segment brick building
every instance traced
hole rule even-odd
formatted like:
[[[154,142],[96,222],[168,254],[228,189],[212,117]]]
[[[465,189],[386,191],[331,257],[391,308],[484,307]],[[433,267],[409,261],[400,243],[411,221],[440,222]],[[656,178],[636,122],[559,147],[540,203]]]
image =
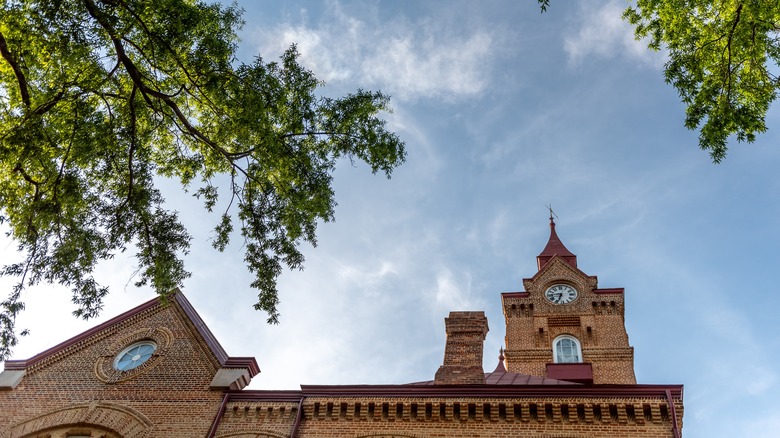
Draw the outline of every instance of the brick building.
[[[538,257],[538,272],[523,281],[524,291],[501,294],[506,326],[505,344],[495,369],[487,374],[482,370],[483,344],[489,325],[483,312],[452,312],[445,320],[447,338],[443,363],[431,381],[397,385],[301,386],[300,390],[272,391],[243,389],[260,370],[253,357],[229,357],[184,296],[178,293],[167,306],[154,299],[27,360],[8,360],[0,377],[0,438],[119,437],[217,437],[221,438],[346,437],[398,438],[449,437],[680,437],[683,417],[682,385],[637,385],[633,368],[633,354],[624,325],[623,288],[599,289],[596,278],[577,269],[577,258],[559,241],[552,218],[549,242]]]

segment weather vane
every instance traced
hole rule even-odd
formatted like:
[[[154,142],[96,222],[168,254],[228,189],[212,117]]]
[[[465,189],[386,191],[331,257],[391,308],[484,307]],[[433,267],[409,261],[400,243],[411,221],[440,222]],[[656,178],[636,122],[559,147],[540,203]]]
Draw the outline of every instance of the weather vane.
[[[551,204],[546,205],[550,213],[550,220],[553,221],[553,218],[558,218],[557,214],[555,214],[551,206]]]

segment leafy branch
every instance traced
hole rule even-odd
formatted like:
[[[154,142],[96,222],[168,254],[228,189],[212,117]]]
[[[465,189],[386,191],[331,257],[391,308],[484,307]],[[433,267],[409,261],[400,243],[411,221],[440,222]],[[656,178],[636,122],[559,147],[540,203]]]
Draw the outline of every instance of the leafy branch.
[[[88,319],[98,314],[108,290],[92,277],[97,265],[132,247],[138,264],[136,285],[150,285],[165,299],[182,286],[189,274],[181,257],[189,250],[190,236],[175,212],[168,211],[154,180],[177,177],[185,190],[200,181],[194,192],[210,213],[217,205],[224,190],[230,195],[215,227],[214,248],[223,252],[235,233],[242,235],[245,264],[255,277],[250,286],[258,290],[256,308],[267,313],[269,322],[279,322],[277,280],[284,268],[300,269],[304,260],[298,246],[305,241],[315,245],[317,223],[334,219],[335,199],[331,182],[337,159],[363,159],[373,171],[389,175],[405,158],[404,145],[379,116],[390,110],[387,95],[361,90],[337,99],[316,96],[321,82],[299,63],[295,45],[285,52],[279,61],[266,63],[260,57],[247,65],[235,61],[236,30],[241,24],[240,9],[180,0],[158,0],[152,9],[141,0],[73,0],[64,2],[37,2],[23,8],[4,2],[0,22],[0,88],[8,93],[0,112],[0,218],[17,244],[22,261],[3,267],[1,275],[17,277],[18,282],[0,307],[0,359],[7,357],[16,343],[15,318],[24,307],[20,291],[41,282],[56,283],[70,287],[76,316]],[[224,176],[230,181],[223,189],[214,184]]]
[[[780,45],[776,23],[780,22],[780,3],[730,0],[721,2],[712,2],[657,0],[639,0],[635,7],[628,8],[622,16],[635,26],[636,39],[648,38],[649,47],[656,50],[666,48],[670,54],[664,73],[667,82],[676,87],[686,107],[685,127],[699,131],[699,147],[708,151],[713,162],[719,163],[726,157],[729,139],[734,136],[738,142],[753,142],[757,134],[767,131],[765,116],[780,87],[780,80],[769,72],[780,64]]]

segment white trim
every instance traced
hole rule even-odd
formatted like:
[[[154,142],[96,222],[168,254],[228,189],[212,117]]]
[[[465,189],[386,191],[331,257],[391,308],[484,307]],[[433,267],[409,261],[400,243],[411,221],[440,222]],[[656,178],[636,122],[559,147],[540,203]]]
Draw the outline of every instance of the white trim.
[[[580,341],[575,337],[571,335],[567,334],[563,334],[556,337],[552,342],[553,358],[553,363],[582,363],[583,361],[581,345]],[[568,361],[563,362],[559,360],[558,353],[558,343],[564,340],[571,340],[576,348],[577,358],[578,360],[574,362]]]

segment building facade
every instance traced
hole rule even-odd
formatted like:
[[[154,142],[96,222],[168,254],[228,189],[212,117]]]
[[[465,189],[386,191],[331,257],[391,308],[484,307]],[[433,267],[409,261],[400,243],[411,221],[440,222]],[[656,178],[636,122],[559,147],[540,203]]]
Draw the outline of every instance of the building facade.
[[[0,438],[121,437],[216,437],[223,438],[352,437],[395,438],[406,437],[531,437],[564,438],[619,437],[680,438],[683,413],[683,385],[637,385],[633,367],[633,354],[624,325],[623,288],[598,289],[597,278],[578,270],[576,257],[561,243],[552,221],[549,242],[537,259],[538,272],[523,281],[524,291],[501,294],[506,326],[505,346],[492,373],[482,370],[484,340],[489,328],[483,311],[453,312],[445,319],[446,339],[444,359],[433,380],[399,385],[302,385],[299,390],[273,391],[243,389],[260,370],[254,357],[229,357],[181,292],[165,305],[154,299],[27,360],[8,360],[0,377]]]

